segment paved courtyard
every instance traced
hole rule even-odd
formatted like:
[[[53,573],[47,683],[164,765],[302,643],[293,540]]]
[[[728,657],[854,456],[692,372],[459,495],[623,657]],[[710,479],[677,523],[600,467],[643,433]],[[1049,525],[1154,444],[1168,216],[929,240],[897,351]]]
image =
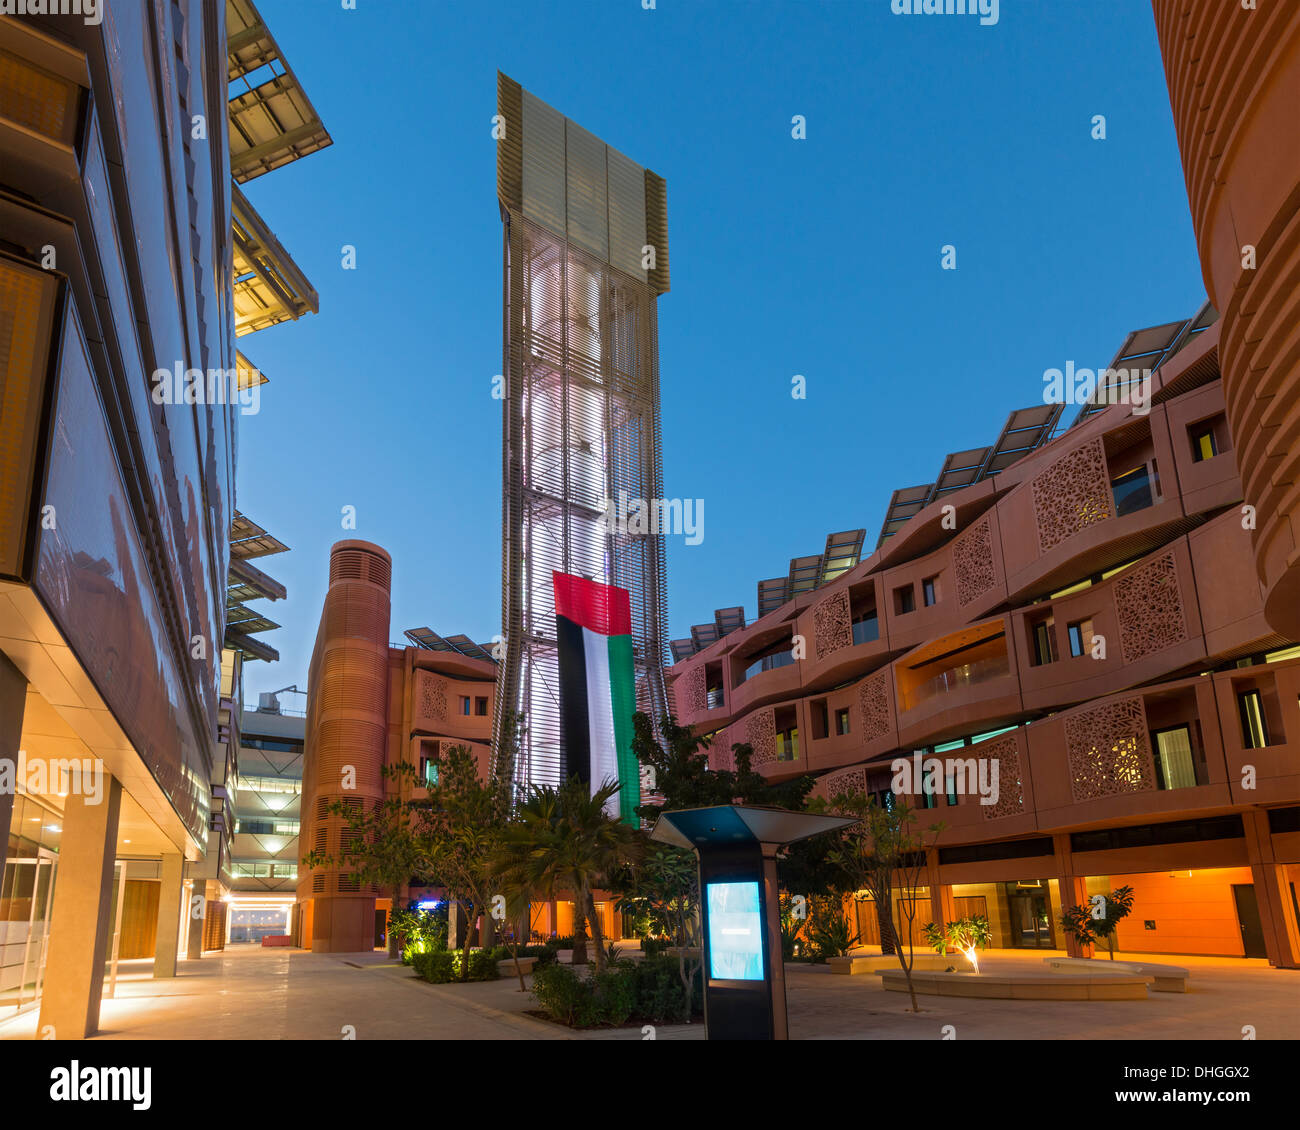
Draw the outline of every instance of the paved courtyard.
[[[640,1027],[580,1033],[523,1014],[537,1007],[530,994],[520,993],[517,980],[446,986],[428,985],[380,954],[326,955],[297,950],[234,947],[196,962],[183,962],[174,981],[153,981],[150,960],[123,963],[114,997],[103,1002],[101,1039],[323,1039],[501,1040],[506,1039],[644,1039]],[[1049,1039],[1240,1040],[1249,1025],[1259,1040],[1300,1039],[1300,971],[1270,969],[1262,960],[1141,956],[1190,969],[1188,993],[1151,993],[1147,1000],[1094,1002],[1006,1001],[921,996],[922,1013],[911,1015],[906,994],[884,992],[876,975],[839,976],[824,966],[786,966],[792,1037],[799,1039],[942,1039],[949,1024],[956,1039]],[[994,950],[980,959],[983,970],[1043,970],[1043,950],[1032,955]],[[0,1024],[0,1040],[35,1037],[38,1017],[30,1013]],[[655,1039],[703,1039],[703,1024],[657,1027]]]

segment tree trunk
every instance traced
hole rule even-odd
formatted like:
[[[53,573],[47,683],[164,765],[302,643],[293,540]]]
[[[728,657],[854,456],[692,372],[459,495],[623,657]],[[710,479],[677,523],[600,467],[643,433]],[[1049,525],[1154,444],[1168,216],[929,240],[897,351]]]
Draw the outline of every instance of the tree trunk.
[[[393,914],[396,910],[401,888],[395,887],[392,894],[390,909],[386,925],[386,933],[388,960],[400,959],[401,948],[399,944],[399,939],[392,927]]]
[[[591,928],[594,951],[595,970],[597,974],[602,973],[606,966],[603,932],[595,904],[593,892],[589,889],[584,892],[584,898],[588,918],[591,923]]]
[[[887,895],[882,899],[874,900],[882,950],[882,954],[886,955],[901,952],[898,946],[897,937],[892,918],[892,898]]]
[[[466,925],[461,955],[460,981],[464,982],[468,980],[469,961],[471,948],[476,930],[476,919],[471,916],[468,902],[457,902],[464,914]]]
[[[574,912],[574,941],[572,953],[572,966],[584,965],[588,963],[586,931],[586,910],[582,895],[575,891]]]

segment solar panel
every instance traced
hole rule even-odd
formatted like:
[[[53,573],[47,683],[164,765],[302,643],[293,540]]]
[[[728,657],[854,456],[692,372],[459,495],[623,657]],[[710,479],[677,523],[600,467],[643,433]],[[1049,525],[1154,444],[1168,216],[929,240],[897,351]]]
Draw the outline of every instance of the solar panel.
[[[251,0],[227,0],[227,41],[229,92],[228,115],[232,178],[241,184],[333,144],[332,140],[298,80]]]

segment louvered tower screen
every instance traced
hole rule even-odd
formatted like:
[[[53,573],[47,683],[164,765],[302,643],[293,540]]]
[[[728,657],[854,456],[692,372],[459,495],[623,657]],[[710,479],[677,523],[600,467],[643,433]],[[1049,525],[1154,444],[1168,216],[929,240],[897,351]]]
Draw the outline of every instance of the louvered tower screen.
[[[504,227],[503,599],[504,654],[499,669],[497,736],[503,708],[523,713],[525,730],[518,763],[509,769],[518,785],[560,782],[560,709],[552,571],[577,574],[630,591],[638,707],[657,721],[666,708],[663,669],[666,656],[665,557],[662,536],[619,534],[604,521],[606,499],[662,499],[656,311],[657,296],[669,290],[665,183],[499,74],[498,188]]]

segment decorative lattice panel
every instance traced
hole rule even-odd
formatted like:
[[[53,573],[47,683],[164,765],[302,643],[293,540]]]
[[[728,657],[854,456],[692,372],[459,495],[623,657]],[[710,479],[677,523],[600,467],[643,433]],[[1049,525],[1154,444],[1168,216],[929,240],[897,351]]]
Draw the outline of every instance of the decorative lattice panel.
[[[994,586],[996,579],[993,557],[991,523],[990,518],[986,516],[958,537],[953,544],[953,561],[958,602],[963,608],[982,595]]]
[[[707,754],[709,768],[713,771],[735,771],[735,765],[732,747],[731,729],[727,728],[719,731],[713,735]]]
[[[1031,485],[1040,552],[1046,552],[1086,528],[1112,516],[1113,510],[1102,440],[1098,438],[1065,454],[1033,479]]]
[[[829,595],[816,605],[813,612],[816,656],[819,659],[841,649],[852,645],[852,631],[850,619],[850,603],[847,589]]]
[[[998,764],[998,800],[994,805],[980,805],[985,821],[1022,814],[1024,810],[1022,778],[1018,745],[1014,736],[978,745],[971,750],[980,759],[996,760]]]
[[[756,768],[761,765],[773,762],[777,760],[776,745],[775,716],[772,708],[756,712],[747,719],[745,726],[746,741],[751,745],[753,751],[752,766]]]
[[[841,793],[852,792],[865,793],[867,788],[867,777],[865,767],[851,767],[830,773],[818,779],[813,794],[828,800]]]
[[[417,710],[420,718],[445,723],[447,715],[447,696],[448,684],[445,679],[428,672],[420,672],[418,682],[418,699]]]
[[[681,709],[688,714],[703,713],[706,709],[706,674],[704,666],[701,664],[688,671],[676,684],[676,693],[680,695]]]
[[[1076,802],[1127,793],[1145,792],[1155,789],[1154,765],[1146,734],[1146,719],[1141,699],[1136,697],[1102,705],[1065,718],[1065,730],[1072,796]]]
[[[1173,552],[1167,552],[1158,557],[1126,572],[1115,581],[1115,597],[1124,661],[1128,664],[1187,639],[1187,629]]]
[[[887,667],[865,679],[859,686],[859,700],[860,730],[863,742],[869,742],[884,735],[892,728],[889,702],[888,681],[890,673]]]

